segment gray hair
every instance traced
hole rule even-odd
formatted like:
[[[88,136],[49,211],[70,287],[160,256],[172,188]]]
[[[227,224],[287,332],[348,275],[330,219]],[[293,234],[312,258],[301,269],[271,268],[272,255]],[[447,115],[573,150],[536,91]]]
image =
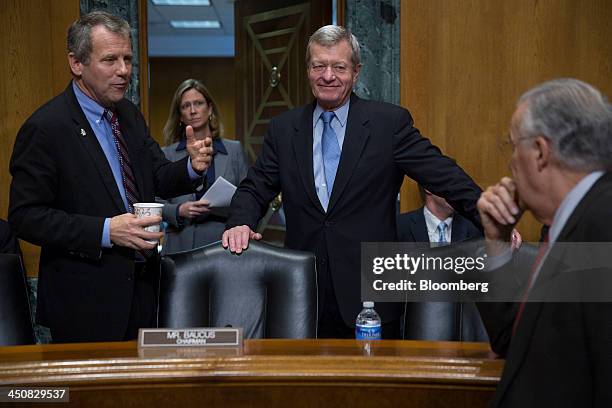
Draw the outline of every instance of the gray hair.
[[[352,51],[351,57],[351,61],[354,67],[361,65],[360,48],[359,43],[356,37],[347,29],[341,26],[331,25],[327,25],[320,28],[314,33],[313,33],[309,39],[306,51],[306,65],[309,66],[311,58],[311,47],[313,43],[328,47],[335,45],[342,41],[348,41]]]
[[[562,165],[575,171],[612,170],[612,107],[602,93],[592,86],[577,79],[566,78],[546,82],[526,92],[519,100],[518,105],[525,104],[525,110],[522,116],[520,126],[521,133],[526,137],[545,136],[552,144],[553,153]]]
[[[67,48],[69,53],[73,53],[76,59],[84,64],[88,64],[92,49],[91,32],[94,27],[101,25],[109,31],[130,39],[130,25],[122,18],[104,11],[95,11],[84,15],[79,19],[73,22],[68,29],[67,40]]]

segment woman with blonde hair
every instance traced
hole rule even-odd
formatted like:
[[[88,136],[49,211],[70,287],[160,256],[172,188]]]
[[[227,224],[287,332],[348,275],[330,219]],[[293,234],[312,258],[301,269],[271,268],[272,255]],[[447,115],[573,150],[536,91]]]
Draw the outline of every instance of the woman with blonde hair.
[[[180,84],[171,102],[169,116],[163,130],[164,138],[167,146],[162,149],[169,160],[176,161],[184,158],[188,154],[186,150],[185,127],[189,125],[193,127],[195,139],[211,137],[213,141],[213,159],[202,184],[195,193],[177,197],[164,201],[163,218],[168,224],[164,245],[164,253],[180,252],[205,245],[219,240],[225,228],[226,216],[209,208],[209,201],[199,199],[219,176],[237,186],[246,175],[248,167],[240,142],[222,138],[222,125],[217,105],[208,90],[201,81],[194,79],[187,79]]]

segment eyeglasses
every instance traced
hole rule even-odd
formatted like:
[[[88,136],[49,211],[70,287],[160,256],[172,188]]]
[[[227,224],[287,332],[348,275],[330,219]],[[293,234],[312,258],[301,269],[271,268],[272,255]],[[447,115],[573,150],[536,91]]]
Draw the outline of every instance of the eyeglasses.
[[[335,75],[343,75],[349,71],[349,67],[344,64],[336,64],[332,65],[313,63],[309,67],[312,72],[319,74],[325,73],[329,67],[332,71]]]
[[[509,132],[505,137],[503,141],[500,142],[500,148],[503,150],[510,150],[514,152],[519,142],[525,140],[534,138],[535,136],[531,135],[527,136],[519,136],[514,142],[511,138]]]
[[[186,102],[180,105],[180,109],[183,111],[191,110],[192,106],[197,109],[202,107],[206,105],[208,103],[204,100],[197,100],[193,102]]]

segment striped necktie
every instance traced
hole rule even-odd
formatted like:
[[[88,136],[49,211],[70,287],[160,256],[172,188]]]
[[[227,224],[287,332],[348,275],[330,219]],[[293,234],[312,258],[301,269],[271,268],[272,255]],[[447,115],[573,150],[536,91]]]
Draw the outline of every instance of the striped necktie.
[[[448,242],[446,238],[446,231],[448,227],[448,225],[443,221],[444,222],[440,222],[437,228],[438,234],[438,244],[441,245],[448,244]]]
[[[324,125],[322,137],[322,154],[327,188],[328,196],[331,196],[334,182],[340,158],[341,152],[337,136],[331,125],[331,121],[335,115],[335,112],[325,111],[321,115]]]
[[[110,109],[105,109],[104,114],[111,126],[115,146],[117,150],[121,171],[121,175],[128,205],[128,212],[134,213],[133,204],[140,201],[139,194],[134,175],[130,159],[127,150],[127,146],[124,138],[122,134],[117,115],[115,111]]]

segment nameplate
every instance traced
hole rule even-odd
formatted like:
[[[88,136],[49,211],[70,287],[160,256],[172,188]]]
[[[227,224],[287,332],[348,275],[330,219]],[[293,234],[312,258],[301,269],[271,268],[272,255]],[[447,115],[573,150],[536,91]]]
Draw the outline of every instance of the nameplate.
[[[195,328],[175,329],[161,328],[159,329],[139,329],[138,346],[141,347],[242,347],[242,328]]]

